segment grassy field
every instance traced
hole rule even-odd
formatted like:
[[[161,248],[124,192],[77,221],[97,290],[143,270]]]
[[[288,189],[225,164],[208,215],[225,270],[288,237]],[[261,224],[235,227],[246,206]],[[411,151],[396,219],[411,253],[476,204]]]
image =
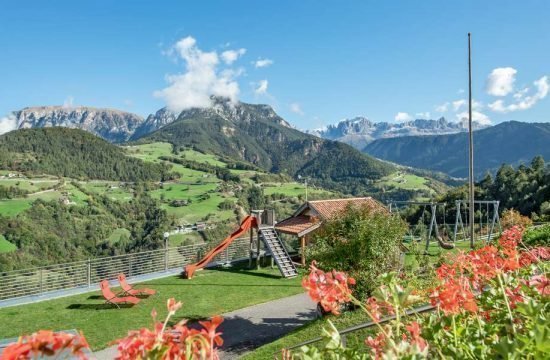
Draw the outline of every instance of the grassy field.
[[[16,245],[6,240],[4,236],[0,234],[0,253],[8,253],[16,250],[17,249]]]
[[[0,214],[4,216],[11,217],[15,216],[21,212],[31,207],[32,202],[39,198],[43,199],[47,201],[57,199],[59,199],[62,195],[60,191],[50,191],[35,195],[31,195],[25,198],[9,199],[4,200],[0,200]]]
[[[44,190],[52,187],[59,182],[55,179],[49,178],[27,179],[23,178],[7,178],[5,179],[0,179],[0,186],[10,187],[14,187],[32,193]]]
[[[91,181],[89,182],[80,182],[80,185],[89,192],[97,194],[104,195],[108,196],[111,200],[122,201],[130,201],[133,197],[132,189],[121,186],[119,182],[99,181]]]
[[[129,146],[125,147],[125,148],[129,155],[139,158],[146,161],[155,162],[159,162],[159,156],[170,155],[172,152],[172,145],[169,143],[159,142],[154,143],[146,144],[135,146]]]
[[[426,178],[411,174],[407,174],[402,172],[397,172],[389,175],[383,178],[376,182],[377,187],[394,187],[399,189],[410,190],[420,190],[433,191],[427,186],[428,181]]]
[[[286,183],[267,183],[263,184],[264,195],[271,195],[276,193],[280,193],[290,197],[305,196],[305,185],[295,182],[290,182]],[[327,196],[333,193],[326,190],[308,187],[308,195],[319,195],[321,196],[325,195]]]
[[[300,278],[286,279],[281,278],[277,269],[266,269],[250,271],[242,269],[202,270],[191,280],[184,280],[178,276],[174,276],[150,281],[142,284],[158,291],[156,295],[142,300],[137,306],[119,309],[104,304],[99,292],[78,295],[21,306],[0,309],[0,324],[9,324],[9,326],[0,326],[0,338],[16,337],[25,333],[30,333],[40,329],[52,329],[56,330],[75,329],[83,331],[91,346],[95,350],[107,347],[111,341],[126,335],[128,331],[151,325],[150,313],[153,308],[157,310],[159,318],[166,317],[166,300],[171,297],[183,302],[183,307],[177,314],[177,320],[184,318],[195,320],[204,318],[275,299],[301,293]],[[222,295],[224,301],[218,301]]]

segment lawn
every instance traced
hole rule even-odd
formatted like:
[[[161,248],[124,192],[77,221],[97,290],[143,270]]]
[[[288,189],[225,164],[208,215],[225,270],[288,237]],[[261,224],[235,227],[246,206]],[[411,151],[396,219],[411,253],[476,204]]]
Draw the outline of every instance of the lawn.
[[[10,178],[8,179],[0,179],[0,186],[11,187],[15,187],[21,190],[27,191],[31,193],[43,190],[52,187],[59,182],[54,179],[42,178],[32,179]]]
[[[265,183],[263,187],[264,193],[266,195],[271,195],[277,193],[284,194],[289,197],[305,196],[305,185],[295,182],[291,182],[287,183]],[[308,195],[320,195],[327,196],[333,193],[326,190],[314,188],[310,186],[308,189]]]
[[[185,159],[201,163],[205,163],[211,165],[221,167],[226,167],[226,163],[220,161],[218,157],[214,155],[210,154],[204,154],[200,152],[191,149],[187,149],[179,153],[180,156]]]
[[[210,221],[222,221],[234,217],[233,210],[219,210],[218,205],[227,198],[218,193],[212,193],[208,199],[201,200],[194,198],[192,199],[192,203],[187,206],[174,207],[164,203],[161,207],[166,210],[169,215],[173,215],[183,223],[190,223],[190,224],[208,219]]]
[[[130,239],[131,235],[130,231],[128,229],[124,228],[117,228],[119,229],[115,229],[107,239],[109,243],[114,244],[118,243],[121,239]]]
[[[134,146],[129,146],[125,147],[128,154],[146,161],[159,162],[158,157],[163,156],[167,156],[172,155],[172,146],[170,143],[160,142],[155,142],[157,143],[152,143]]]
[[[411,174],[407,174],[399,172],[395,172],[383,178],[376,182],[376,185],[380,186],[389,187],[393,187],[406,190],[423,190],[432,191],[427,185],[428,180],[426,178]]]
[[[16,250],[17,249],[16,245],[6,240],[4,236],[0,234],[0,253],[8,253]]]
[[[103,304],[99,292],[95,292],[9,308],[0,309],[0,334],[0,338],[16,337],[23,333],[28,333],[43,329],[77,329],[83,331],[93,350],[105,348],[112,341],[125,335],[127,331],[151,325],[150,313],[153,308],[157,310],[159,318],[166,317],[166,299],[173,297],[183,302],[183,307],[177,314],[178,319],[183,318],[195,320],[284,297],[301,293],[300,278],[282,279],[277,269],[265,269],[250,271],[242,269],[201,270],[192,280],[183,280],[178,275],[142,283],[146,286],[158,290],[156,295],[143,300],[136,306],[118,309]]]
[[[59,191],[47,191],[49,192],[42,193],[38,195],[31,195],[26,198],[20,198],[12,199],[0,200],[0,215],[11,217],[15,216],[20,213],[31,207],[32,202],[37,199],[40,198],[46,201],[57,199],[62,195]]]

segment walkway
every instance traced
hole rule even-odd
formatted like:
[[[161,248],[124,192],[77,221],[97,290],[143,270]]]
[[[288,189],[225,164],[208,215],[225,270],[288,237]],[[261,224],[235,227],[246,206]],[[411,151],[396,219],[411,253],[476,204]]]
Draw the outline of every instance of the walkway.
[[[260,346],[271,342],[312,320],[316,318],[316,304],[304,293],[241,309],[224,314],[224,321],[220,327],[224,341],[221,351],[221,359],[236,359],[241,355]],[[116,346],[95,353],[97,360],[110,360],[116,356]]]

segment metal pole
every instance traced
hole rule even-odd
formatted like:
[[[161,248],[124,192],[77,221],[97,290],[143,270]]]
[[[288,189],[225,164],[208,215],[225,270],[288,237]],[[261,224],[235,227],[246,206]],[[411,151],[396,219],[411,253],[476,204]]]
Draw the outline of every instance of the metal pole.
[[[473,213],[474,205],[474,194],[473,153],[473,141],[472,118],[472,78],[471,55],[471,35],[472,34],[468,33],[468,55],[469,93],[469,161],[469,203],[470,241],[470,246],[473,250],[474,246],[474,211]]]

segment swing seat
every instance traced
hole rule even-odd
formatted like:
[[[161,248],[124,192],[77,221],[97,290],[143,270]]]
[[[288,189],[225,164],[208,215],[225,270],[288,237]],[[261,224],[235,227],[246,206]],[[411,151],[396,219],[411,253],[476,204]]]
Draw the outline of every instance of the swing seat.
[[[455,248],[455,244],[453,243],[445,242],[440,236],[436,236],[437,240],[440,247],[447,250],[453,249]]]

